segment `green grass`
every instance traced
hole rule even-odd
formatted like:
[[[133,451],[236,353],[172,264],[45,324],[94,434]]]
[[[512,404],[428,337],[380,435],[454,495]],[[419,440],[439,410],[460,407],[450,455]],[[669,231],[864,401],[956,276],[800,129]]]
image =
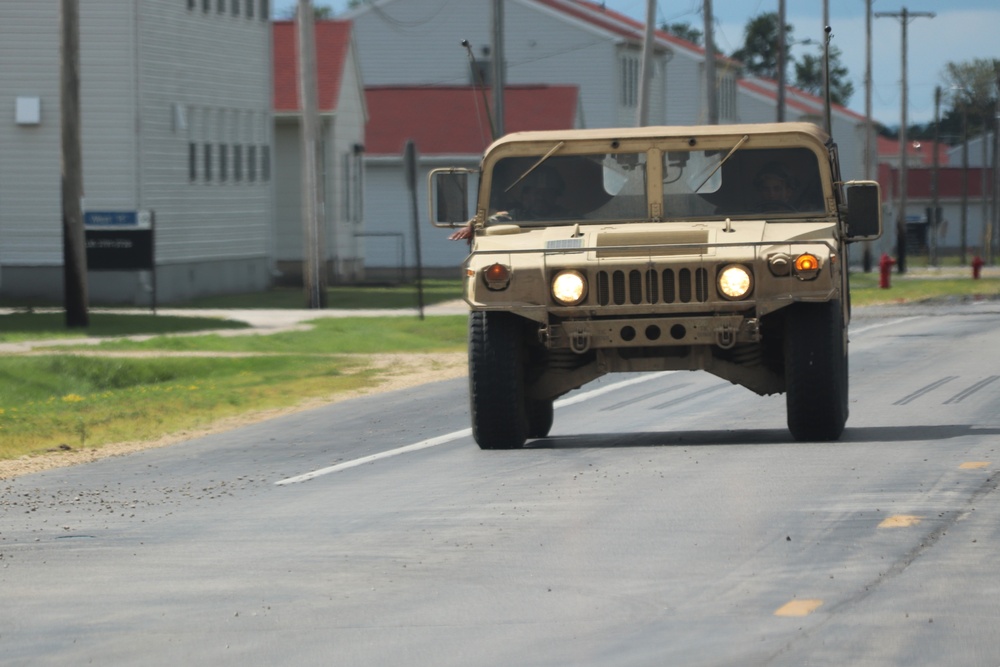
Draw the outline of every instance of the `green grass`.
[[[196,317],[164,317],[149,315],[89,314],[90,327],[82,329],[66,329],[65,316],[62,312],[55,313],[17,312],[0,315],[0,343],[5,343],[34,340],[68,339],[90,337],[101,337],[152,334],[171,334],[218,329],[240,329],[250,327],[246,323],[218,318]]]
[[[879,288],[879,273],[875,271],[871,273],[853,273],[850,278],[852,304],[856,306],[911,302],[960,297],[982,297],[993,298],[1000,294],[1000,278],[982,278],[976,281],[969,278],[939,278],[893,273],[890,279],[890,287],[886,289]]]
[[[467,318],[463,316],[438,317],[334,318],[317,320],[312,331],[230,337],[212,335],[185,337],[160,336],[144,342],[106,341],[96,349],[104,351],[147,350],[151,351],[216,352],[221,356],[159,357],[77,356],[63,346],[38,356],[10,355],[0,358],[0,458],[11,458],[63,447],[96,447],[113,442],[152,439],[170,433],[202,427],[223,418],[295,405],[306,399],[325,397],[381,382],[382,373],[370,368],[364,355],[385,352],[461,351],[465,349]],[[232,357],[224,353],[248,353],[254,356]]]
[[[327,291],[327,307],[331,309],[393,309],[418,307],[418,294],[416,285],[395,285],[391,286],[358,286],[330,287]],[[278,287],[259,293],[200,298],[195,300],[171,305],[171,307],[202,308],[296,309],[306,307],[306,300],[302,288]],[[458,280],[429,280],[423,280],[423,297],[425,306],[462,298],[462,283]]]

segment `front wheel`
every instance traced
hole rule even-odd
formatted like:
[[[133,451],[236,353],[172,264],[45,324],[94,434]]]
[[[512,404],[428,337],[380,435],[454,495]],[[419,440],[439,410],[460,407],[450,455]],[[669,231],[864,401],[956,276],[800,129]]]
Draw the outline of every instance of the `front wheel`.
[[[469,316],[469,365],[470,403],[473,436],[481,449],[508,449],[522,447],[528,436],[529,426],[524,384],[524,360],[525,356],[521,319],[511,313],[474,311]]]
[[[554,421],[554,402],[550,399],[529,399],[527,402],[528,432],[528,438],[544,438],[548,436]]]
[[[841,436],[848,416],[848,356],[842,314],[839,301],[820,304],[799,304],[789,308],[785,321],[785,362],[787,423],[792,436],[799,441],[835,441]]]

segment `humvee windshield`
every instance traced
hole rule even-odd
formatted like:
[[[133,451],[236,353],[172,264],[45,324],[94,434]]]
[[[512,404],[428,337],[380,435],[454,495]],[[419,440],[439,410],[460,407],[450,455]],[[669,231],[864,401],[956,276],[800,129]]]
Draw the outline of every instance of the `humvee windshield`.
[[[663,153],[662,177],[663,221],[718,217],[783,219],[825,214],[825,207],[816,154],[805,148],[741,149],[726,158],[728,151],[669,151]],[[501,159],[494,166],[489,212],[493,220],[534,221],[555,224],[583,221],[640,221],[650,219],[650,209],[647,194],[647,153],[598,154],[515,157]]]

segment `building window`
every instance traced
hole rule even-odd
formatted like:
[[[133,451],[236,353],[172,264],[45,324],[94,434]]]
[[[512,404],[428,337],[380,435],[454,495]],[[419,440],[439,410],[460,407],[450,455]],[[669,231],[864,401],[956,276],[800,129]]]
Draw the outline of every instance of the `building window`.
[[[234,181],[239,182],[243,180],[243,154],[242,145],[238,144],[233,144],[233,175]]]
[[[231,5],[231,13],[235,16],[240,16],[240,6],[241,0],[232,0]]]
[[[270,11],[270,7],[269,0],[261,0],[260,17],[262,21],[266,21],[269,19]]]
[[[249,182],[255,182],[257,177],[257,145],[249,145],[247,151],[247,174]]]
[[[261,177],[264,182],[269,182],[271,179],[271,168],[270,145],[261,145]]]
[[[187,6],[188,10],[194,10],[196,5],[196,0],[188,0],[187,2]]]
[[[213,157],[212,144],[206,142],[204,145],[204,178],[205,182],[211,182],[213,177],[212,169]]]
[[[246,14],[247,18],[253,18],[254,14],[254,5],[257,0],[246,0]]]
[[[638,57],[632,54],[623,54],[620,59],[621,91],[620,101],[623,107],[634,108],[638,106],[639,73],[640,65]]]
[[[225,13],[226,4],[226,0],[217,0],[217,11],[220,15]]]
[[[208,13],[210,10],[211,0],[202,0],[202,8],[204,13]]]
[[[189,178],[190,182],[195,182],[197,179],[197,144],[194,142],[189,142],[189,165]]]
[[[219,181],[224,182],[228,180],[228,145],[224,143],[219,143]]]

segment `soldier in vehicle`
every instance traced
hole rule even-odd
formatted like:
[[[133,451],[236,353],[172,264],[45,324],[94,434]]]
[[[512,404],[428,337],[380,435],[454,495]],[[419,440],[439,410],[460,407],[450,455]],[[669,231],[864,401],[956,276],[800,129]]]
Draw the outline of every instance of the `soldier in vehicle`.
[[[490,218],[491,222],[524,221],[566,218],[570,214],[565,208],[558,204],[557,200],[565,190],[565,183],[557,170],[543,163],[524,177],[519,185],[519,199],[508,209],[495,212]],[[458,229],[448,237],[452,240],[468,239],[472,236],[471,223]]]

